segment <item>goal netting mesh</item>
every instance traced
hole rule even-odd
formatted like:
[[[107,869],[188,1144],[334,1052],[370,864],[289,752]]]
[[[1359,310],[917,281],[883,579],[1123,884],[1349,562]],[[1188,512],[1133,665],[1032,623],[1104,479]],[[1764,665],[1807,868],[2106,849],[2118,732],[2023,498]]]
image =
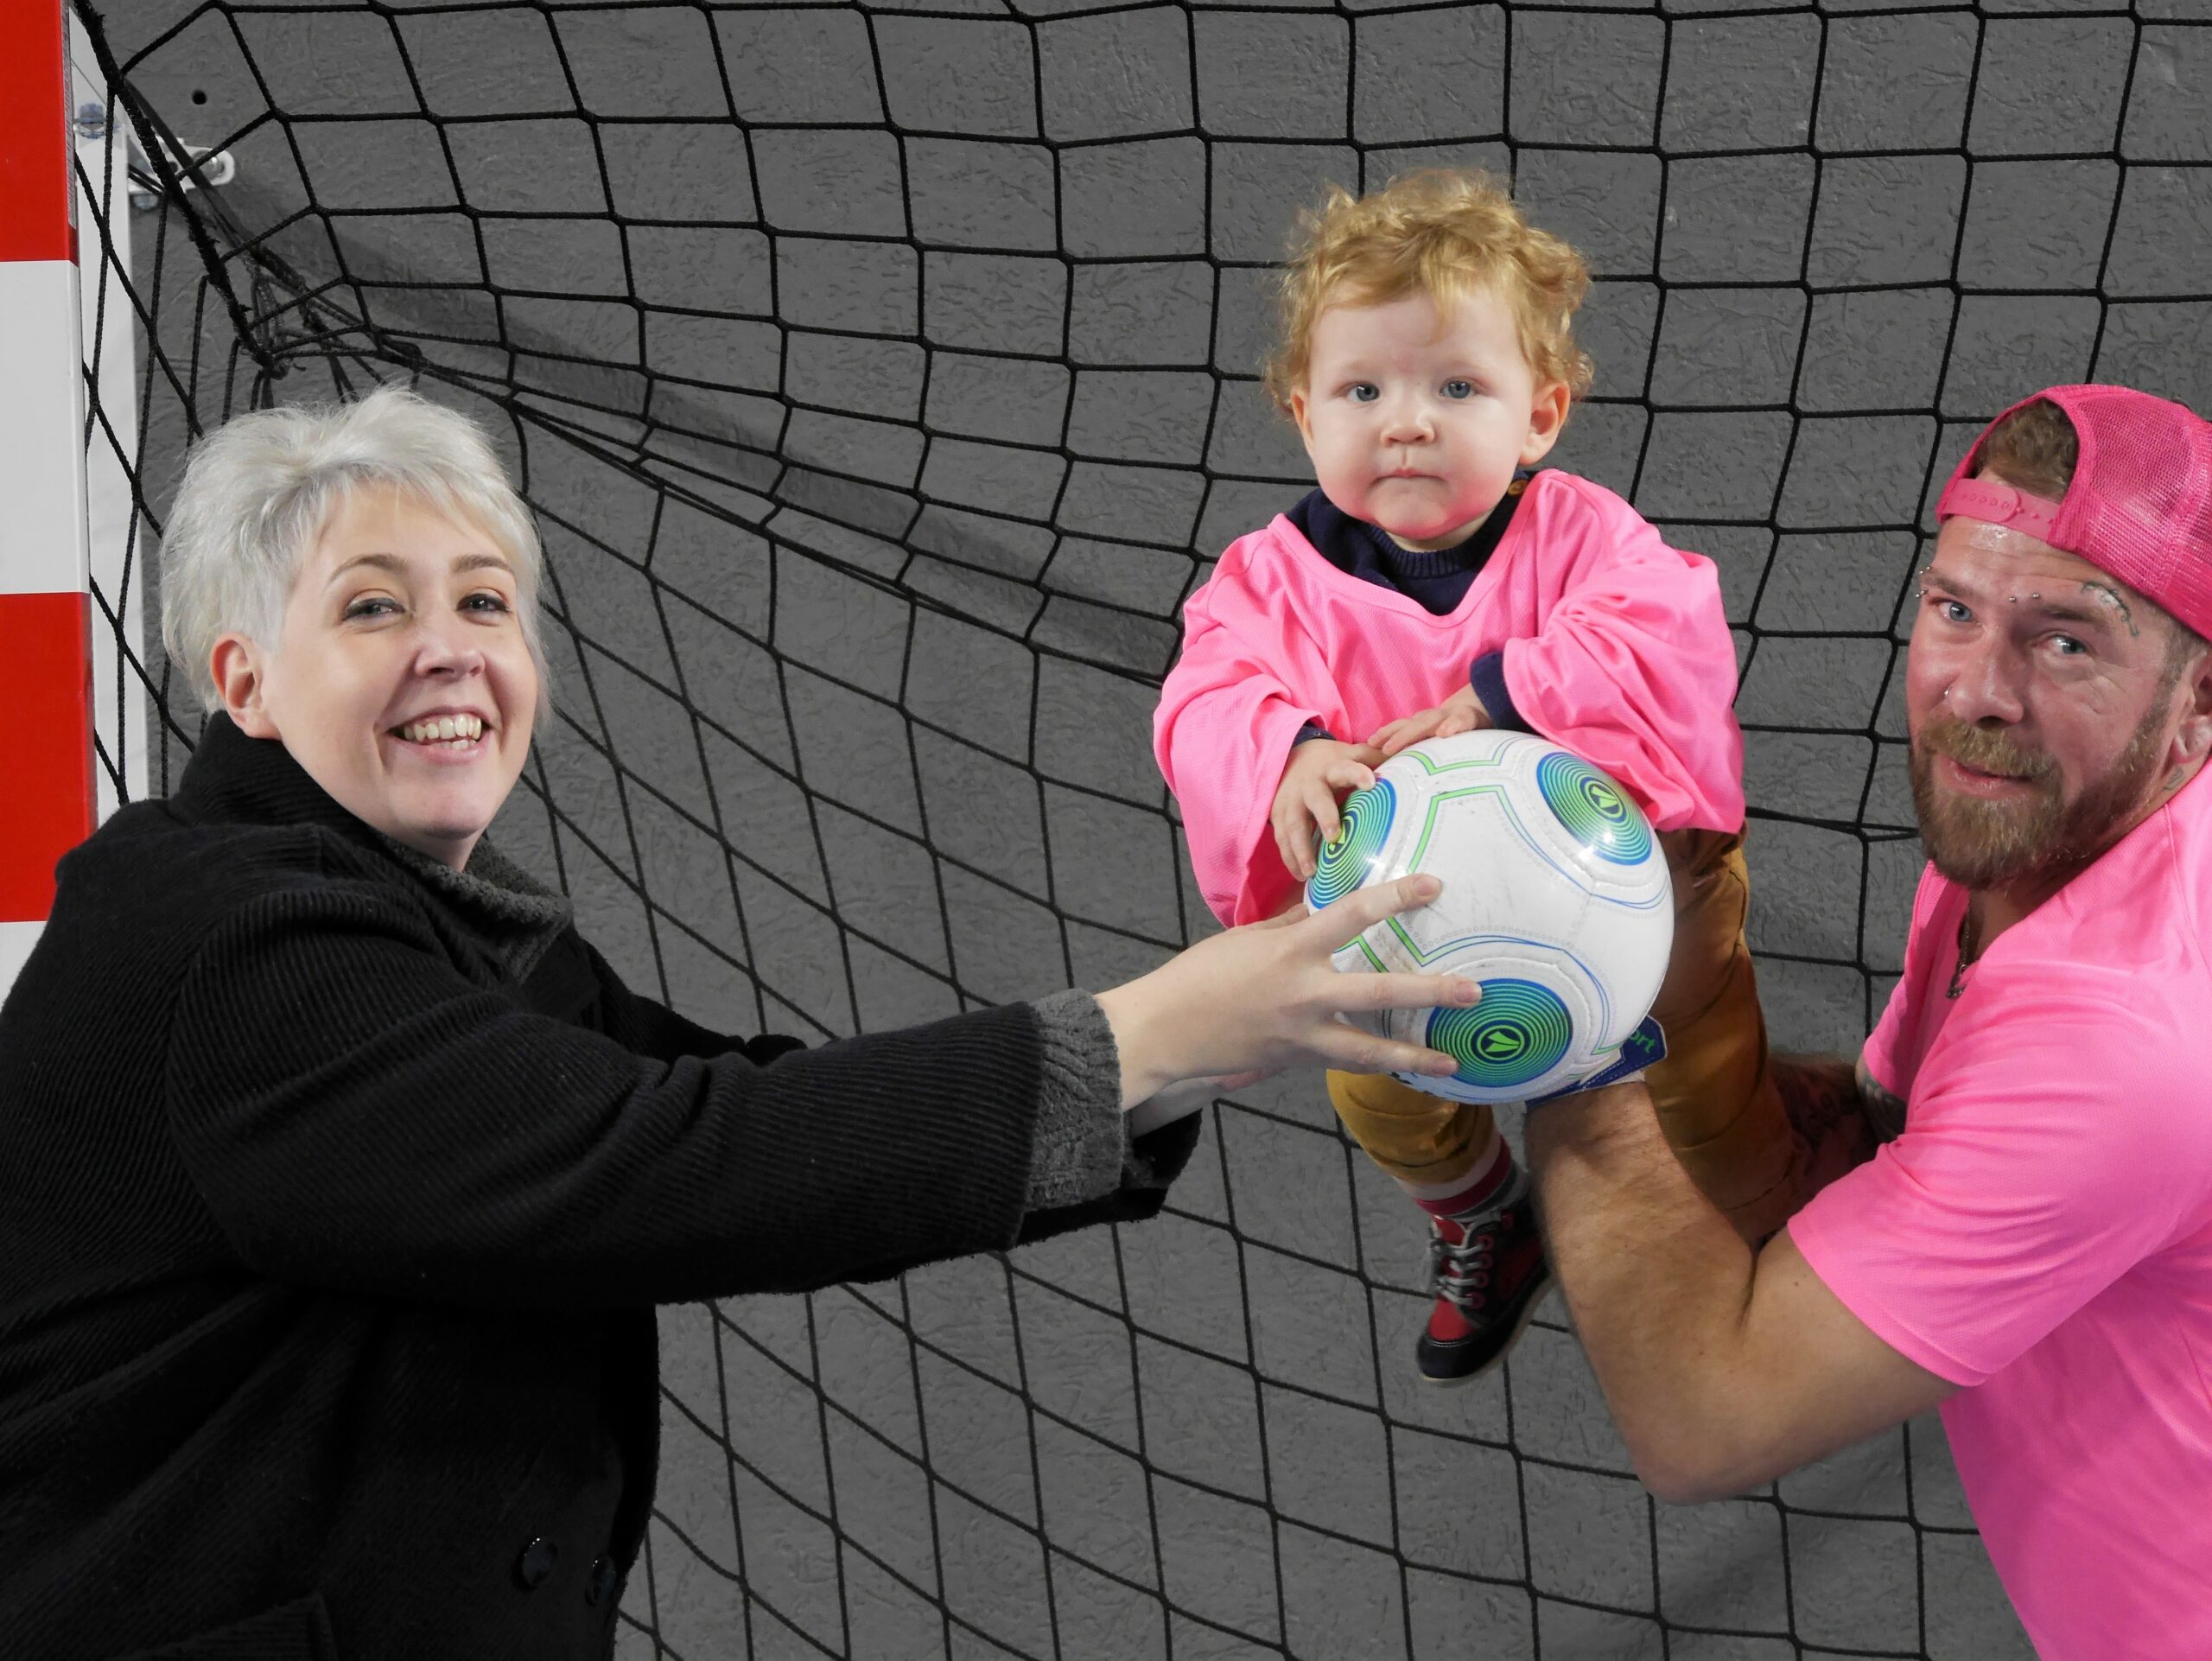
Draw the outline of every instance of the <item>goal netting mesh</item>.
[[[171,786],[199,724],[156,639],[162,523],[188,441],[238,410],[406,380],[491,428],[544,533],[557,710],[494,837],[574,895],[582,928],[636,984],[711,1025],[842,1035],[1142,971],[1208,927],[1149,749],[1149,718],[1185,596],[1221,547],[1309,487],[1302,453],[1257,391],[1268,273],[1297,206],[1419,162],[1488,165],[1597,270],[1584,333],[1599,374],[1556,460],[1624,493],[1675,541],[1718,560],[1741,648],[1757,948],[1770,1025],[1789,1048],[1854,1049],[1892,978],[1918,858],[1903,767],[1899,608],[1926,532],[1928,499],[1979,422],[2025,389],[2094,376],[2211,403],[2212,31],[2193,3],[1580,3],[1303,7],[977,0],[856,6],[167,3],[83,15],[117,103],[105,143],[136,143],[143,205],[87,166],[86,282],[103,251],[114,294],[87,334],[88,449],[130,482],[133,541],[97,601],[116,646],[100,755],[111,793],[130,793],[119,758],[150,733],[149,790]],[[627,1657],[1571,1658],[2026,1657],[1930,1418],[1726,1505],[1657,1507],[1637,1486],[1555,1300],[1498,1377],[1458,1393],[1414,1384],[1420,1229],[1302,1076],[1224,1099],[1163,1219],[858,1288],[664,1312],[664,1461],[657,1518],[624,1605],[617,1653]],[[97,367],[129,344],[140,366],[129,411]],[[189,146],[228,153],[236,175],[206,185]]]

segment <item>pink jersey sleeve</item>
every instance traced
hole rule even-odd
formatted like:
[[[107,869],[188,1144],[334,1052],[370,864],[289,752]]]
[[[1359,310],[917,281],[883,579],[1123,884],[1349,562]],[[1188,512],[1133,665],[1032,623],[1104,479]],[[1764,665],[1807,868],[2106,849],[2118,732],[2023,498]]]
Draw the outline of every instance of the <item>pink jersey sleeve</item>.
[[[1907,1129],[1872,1161],[1822,1191],[1789,1225],[1794,1241],[1820,1279],[1878,1337],[1923,1368],[1961,1386],[1980,1384],[2028,1350],[2117,1278],[2193,1226],[2203,1204],[2212,1142],[2190,1051],[2158,996],[2128,975],[2076,964],[2065,978],[2045,973],[1999,983],[1985,962],[1975,1010],[1955,1015],[1923,1062],[1912,1088]]]
[[[1518,712],[1535,731],[1597,763],[1627,786],[1661,830],[1690,827],[1733,831],[1743,824],[1742,739],[1732,707],[1737,684],[1736,656],[1712,561],[1674,549],[1624,500],[1587,480],[1559,475],[1566,488],[1550,493],[1560,511],[1548,517],[1546,560],[1556,569],[1560,590],[1537,632],[1504,646],[1503,674]]]
[[[1198,888],[1209,907],[1224,924],[1240,924],[1273,914],[1290,903],[1299,885],[1281,858],[1268,822],[1274,796],[1297,732],[1324,713],[1296,697],[1278,665],[1306,661],[1310,679],[1321,659],[1281,607],[1268,608],[1247,581],[1247,563],[1263,532],[1255,532],[1230,545],[1210,580],[1185,604],[1185,637],[1180,657],[1164,681],[1154,723],[1155,757],[1179,807]]]

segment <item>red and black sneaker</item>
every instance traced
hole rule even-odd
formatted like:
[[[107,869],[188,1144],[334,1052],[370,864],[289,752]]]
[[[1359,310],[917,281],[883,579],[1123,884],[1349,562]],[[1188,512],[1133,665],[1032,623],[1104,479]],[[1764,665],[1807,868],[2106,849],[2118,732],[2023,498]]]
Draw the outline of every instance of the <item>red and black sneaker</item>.
[[[1525,1175],[1516,1172],[1510,1188],[1497,1200],[1453,1216],[1433,1216],[1427,1271],[1435,1299],[1427,1327],[1416,1345],[1416,1359],[1421,1378],[1433,1384],[1460,1384],[1477,1378],[1501,1361],[1525,1328],[1552,1277]]]

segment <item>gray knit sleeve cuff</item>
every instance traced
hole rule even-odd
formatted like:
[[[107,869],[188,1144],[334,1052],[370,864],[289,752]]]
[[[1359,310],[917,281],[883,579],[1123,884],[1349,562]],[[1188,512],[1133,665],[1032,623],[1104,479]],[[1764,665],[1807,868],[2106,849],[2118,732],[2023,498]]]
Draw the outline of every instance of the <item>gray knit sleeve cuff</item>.
[[[1112,1193],[1122,1184],[1128,1140],[1121,1096],[1118,1051],[1110,1026],[1093,996],[1084,990],[1071,990],[1035,1001],[1041,1036],[1041,1080],[1027,1193],[1027,1209],[1033,1212],[1078,1204]]]

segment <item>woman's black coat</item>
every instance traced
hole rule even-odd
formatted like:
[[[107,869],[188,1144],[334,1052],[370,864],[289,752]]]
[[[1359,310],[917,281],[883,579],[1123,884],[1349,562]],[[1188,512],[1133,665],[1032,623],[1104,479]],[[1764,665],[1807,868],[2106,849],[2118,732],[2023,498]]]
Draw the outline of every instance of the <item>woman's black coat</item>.
[[[336,806],[276,743],[250,739],[218,716],[172,799],[126,808],[63,862],[54,915],[0,1015],[0,1655],[39,1661],[123,1656],[557,1660],[606,1655],[622,1578],[638,1551],[651,1499],[658,1425],[655,1302],[814,1288],[1159,1207],[1156,1182],[1054,1212],[1027,1208],[1046,1054],[1039,1010],[1020,1004],[815,1050],[719,1037],[630,992],[566,921],[565,908],[480,851],[464,879],[410,859]],[[1188,1152],[1194,1121],[1147,1151],[1163,1176]]]

